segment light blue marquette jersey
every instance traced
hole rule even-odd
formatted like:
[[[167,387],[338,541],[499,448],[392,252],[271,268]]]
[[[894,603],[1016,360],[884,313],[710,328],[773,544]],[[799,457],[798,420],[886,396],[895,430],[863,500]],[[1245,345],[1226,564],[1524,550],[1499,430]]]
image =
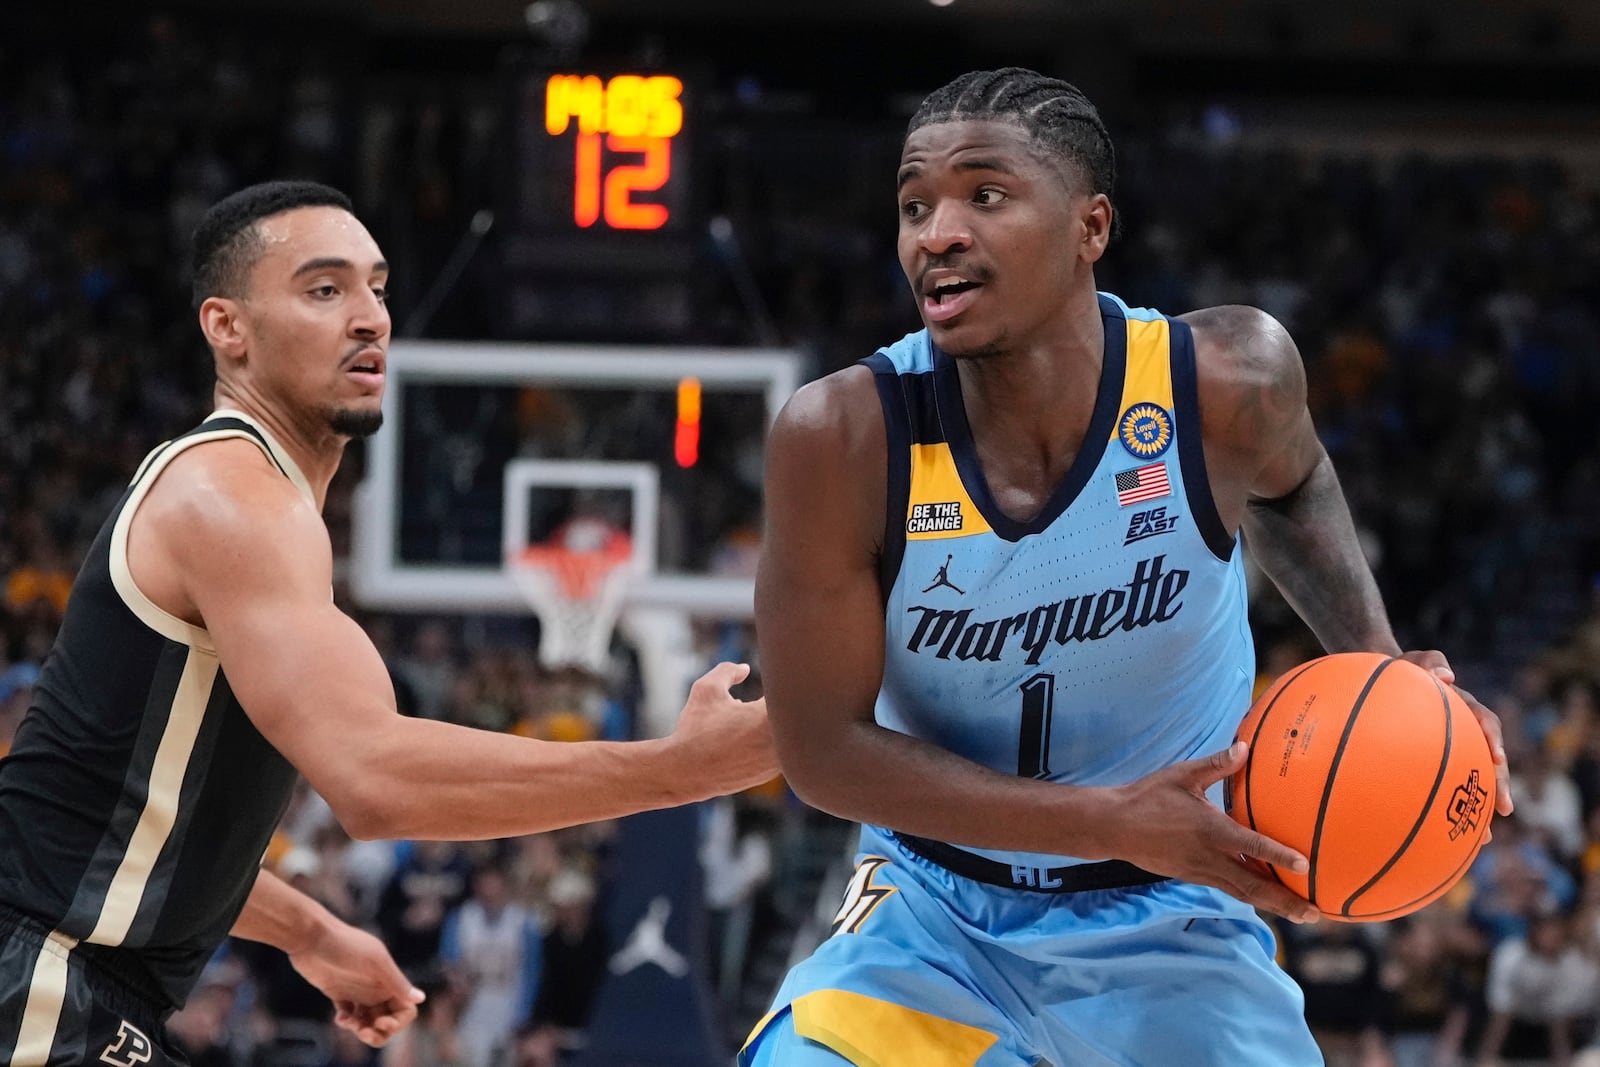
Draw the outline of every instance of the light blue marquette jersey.
[[[866,359],[878,384],[888,431],[890,503],[882,564],[887,652],[876,720],[1001,772],[1081,785],[1112,786],[1226,747],[1248,707],[1254,666],[1240,545],[1217,516],[1203,465],[1193,339],[1186,325],[1101,294],[1105,361],[1084,446],[1042,511],[1024,523],[1001,514],[985,484],[966,418],[955,364],[920,331]],[[956,873],[928,856],[928,847],[868,824],[831,935],[791,970],[739,1056],[744,1067],[1021,1067],[1046,1062],[1064,1067],[1309,1067],[1324,1062],[1303,1019],[1304,996],[1273,960],[1273,936],[1251,906],[1216,889],[1172,879],[1050,893],[1077,857],[991,851],[979,853],[1002,865],[984,880]]]
[[[1249,705],[1254,666],[1241,548],[1216,515],[1202,453],[1193,337],[1186,324],[1101,293],[1099,301],[1105,328],[1104,367],[1085,444],[1040,514],[1024,522],[1008,517],[994,503],[977,458],[953,360],[917,331],[864,361],[875,372],[888,428],[890,507],[881,578],[885,593],[886,667],[875,715],[881,726],[914,736],[1004,773],[1081,786],[1125,784],[1166,766],[1226,748]],[[1018,869],[1069,866],[1077,857],[970,849]]]

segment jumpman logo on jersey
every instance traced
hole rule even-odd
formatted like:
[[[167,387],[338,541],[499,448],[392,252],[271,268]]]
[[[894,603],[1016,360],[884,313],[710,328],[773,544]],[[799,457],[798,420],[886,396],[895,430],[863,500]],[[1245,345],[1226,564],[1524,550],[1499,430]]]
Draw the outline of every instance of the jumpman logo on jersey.
[[[625,946],[610,959],[609,968],[613,974],[622,975],[648,963],[654,963],[674,979],[683,977],[689,972],[689,964],[683,955],[667,943],[666,936],[667,921],[673,909],[671,901],[666,896],[658,896],[652,900],[630,934]]]
[[[939,567],[932,583],[921,591],[926,593],[942,586],[950,588],[960,595],[964,595],[964,590],[956,586],[948,577],[948,569],[954,555],[948,555],[945,564]]]

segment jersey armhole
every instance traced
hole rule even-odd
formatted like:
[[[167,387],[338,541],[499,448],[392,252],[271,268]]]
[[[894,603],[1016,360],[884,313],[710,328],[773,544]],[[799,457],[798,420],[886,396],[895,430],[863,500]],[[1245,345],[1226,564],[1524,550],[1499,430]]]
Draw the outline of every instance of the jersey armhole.
[[[886,604],[899,572],[905,549],[905,516],[909,505],[911,458],[911,413],[900,375],[889,357],[881,351],[861,361],[873,374],[885,422],[887,466],[887,496],[882,548],[879,558],[880,599]]]
[[[133,520],[144,499],[169,464],[181,454],[196,445],[227,439],[247,440],[261,449],[266,458],[276,466],[278,461],[249,426],[240,425],[236,427],[226,426],[189,434],[159,446],[141,467],[133,480],[133,487],[114,524],[108,550],[108,566],[114,588],[128,610],[153,631],[168,639],[213,655],[215,650],[208,630],[194,625],[160,607],[140,588],[132,573],[128,555],[128,540]]]
[[[1210,551],[1219,561],[1226,562],[1233,558],[1237,538],[1229,535],[1219,515],[1206,468],[1198,391],[1198,372],[1192,331],[1188,324],[1171,318],[1171,361],[1174,413],[1177,429],[1179,462],[1182,470],[1187,503],[1197,528]]]

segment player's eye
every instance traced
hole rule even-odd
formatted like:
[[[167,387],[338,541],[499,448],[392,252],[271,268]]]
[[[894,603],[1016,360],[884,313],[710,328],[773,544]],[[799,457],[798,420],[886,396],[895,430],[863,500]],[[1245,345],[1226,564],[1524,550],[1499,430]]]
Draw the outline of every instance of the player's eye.
[[[974,195],[974,202],[982,206],[994,206],[1005,200],[1005,195],[1001,190],[994,188],[981,188]]]
[[[337,287],[331,284],[320,285],[309,290],[311,294],[320,298],[330,298],[337,294]]]
[[[390,291],[387,286],[374,286],[371,290],[380,303],[386,302]]]
[[[903,216],[909,219],[914,219],[919,217],[926,212],[926,205],[919,201],[915,200],[907,200],[901,204],[901,212]]]

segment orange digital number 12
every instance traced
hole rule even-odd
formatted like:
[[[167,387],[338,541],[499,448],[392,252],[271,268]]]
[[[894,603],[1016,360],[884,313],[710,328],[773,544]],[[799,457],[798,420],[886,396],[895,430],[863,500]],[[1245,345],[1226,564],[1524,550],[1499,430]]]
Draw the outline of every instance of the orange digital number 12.
[[[668,219],[668,209],[665,205],[633,202],[632,193],[660,190],[671,175],[671,139],[664,137],[604,135],[604,148],[612,153],[642,153],[642,163],[617,166],[602,174],[602,134],[578,133],[576,144],[574,219],[578,226],[588,228],[603,216],[607,226],[616,229],[653,230],[661,227]]]

